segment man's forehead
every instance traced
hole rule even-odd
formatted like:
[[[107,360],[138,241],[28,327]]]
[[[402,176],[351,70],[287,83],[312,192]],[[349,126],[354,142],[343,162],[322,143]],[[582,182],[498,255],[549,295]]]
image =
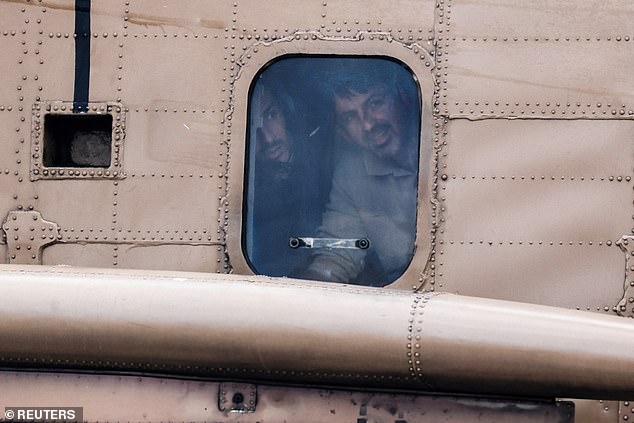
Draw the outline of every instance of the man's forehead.
[[[381,84],[379,85],[373,86],[363,91],[349,90],[344,94],[335,94],[335,102],[338,108],[349,108],[363,103],[369,99],[377,95],[384,95],[388,93],[387,86]]]

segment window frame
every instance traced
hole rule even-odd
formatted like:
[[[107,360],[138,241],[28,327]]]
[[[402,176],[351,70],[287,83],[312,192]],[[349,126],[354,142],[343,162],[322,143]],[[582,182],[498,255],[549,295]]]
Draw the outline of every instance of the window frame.
[[[126,119],[125,109],[121,104],[114,102],[94,102],[88,103],[87,112],[73,113],[73,102],[58,101],[36,102],[33,107],[33,113],[31,133],[31,161],[30,176],[31,180],[88,179],[122,179],[125,175],[123,169],[123,149],[125,137]],[[45,120],[48,115],[78,116],[79,117],[108,115],[112,117],[111,148],[111,158],[109,167],[90,167],[82,166],[74,167],[48,166],[44,165]]]
[[[241,71],[239,77],[233,81],[233,97],[229,108],[232,112],[226,119],[231,131],[228,137],[229,149],[229,184],[227,190],[226,216],[227,236],[226,240],[228,257],[234,272],[242,274],[254,274],[243,249],[243,236],[245,217],[245,203],[248,159],[248,119],[250,92],[253,82],[270,63],[288,56],[372,57],[383,58],[404,64],[411,72],[418,83],[421,106],[421,129],[419,141],[417,220],[413,257],[403,274],[385,288],[410,289],[419,289],[427,282],[429,270],[434,260],[434,253],[432,231],[437,224],[437,212],[433,207],[432,197],[438,162],[432,139],[433,128],[437,127],[442,118],[433,114],[432,101],[437,89],[432,72],[433,55],[398,43],[391,43],[384,39],[366,37],[362,39],[339,39],[335,43],[322,40],[295,38],[265,45],[251,46],[239,60]],[[434,48],[429,44],[428,48],[431,52]]]

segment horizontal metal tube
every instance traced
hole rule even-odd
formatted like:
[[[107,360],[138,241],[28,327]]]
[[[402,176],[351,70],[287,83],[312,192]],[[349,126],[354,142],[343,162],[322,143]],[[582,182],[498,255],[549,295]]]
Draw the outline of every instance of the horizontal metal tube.
[[[407,292],[249,276],[17,266],[1,265],[0,270],[0,365],[6,368],[18,367],[178,374],[362,387],[413,389],[479,394],[610,399],[634,398],[634,327],[631,321],[620,318],[570,310],[445,294],[415,294]]]

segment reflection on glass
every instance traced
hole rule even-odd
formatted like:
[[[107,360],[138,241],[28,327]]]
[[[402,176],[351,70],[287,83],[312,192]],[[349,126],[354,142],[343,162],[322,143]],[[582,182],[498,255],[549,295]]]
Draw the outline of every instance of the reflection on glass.
[[[413,255],[416,229],[416,213],[420,119],[420,103],[418,87],[412,75],[404,66],[388,59],[353,57],[311,57],[286,57],[269,65],[253,82],[250,99],[247,179],[244,242],[247,258],[256,273],[274,276],[287,276],[315,280],[383,286],[394,281],[405,271]]]

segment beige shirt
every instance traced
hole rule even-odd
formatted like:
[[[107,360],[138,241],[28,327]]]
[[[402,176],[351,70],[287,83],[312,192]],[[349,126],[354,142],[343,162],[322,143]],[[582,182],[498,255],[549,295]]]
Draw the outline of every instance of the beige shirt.
[[[322,223],[318,231],[318,236],[326,238],[357,239],[367,238],[370,242],[370,246],[367,250],[355,249],[322,249],[314,251],[314,259],[308,269],[309,274],[322,280],[380,286],[390,283],[400,276],[406,269],[413,255],[416,227],[417,181],[417,171],[400,168],[378,157],[366,150],[354,150],[344,156],[334,171],[333,182],[328,204],[322,218]],[[355,280],[360,276],[365,280]]]

